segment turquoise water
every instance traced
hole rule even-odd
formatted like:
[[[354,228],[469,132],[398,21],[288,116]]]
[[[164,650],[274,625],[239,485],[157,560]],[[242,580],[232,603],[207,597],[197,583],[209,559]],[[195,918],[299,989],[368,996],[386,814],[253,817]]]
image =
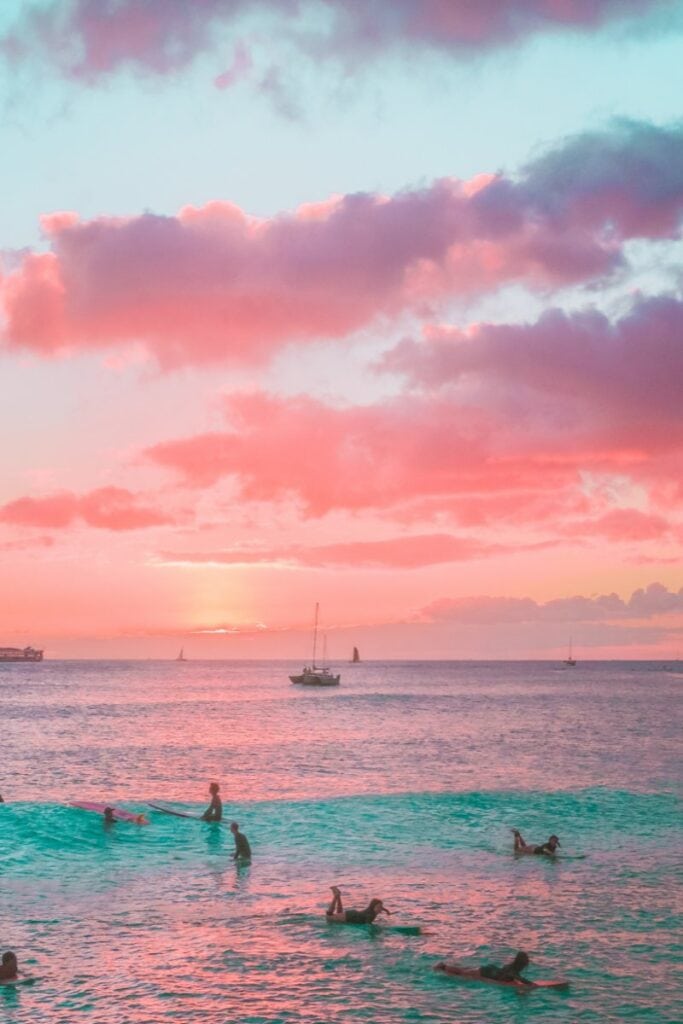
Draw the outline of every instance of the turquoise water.
[[[286,663],[48,663],[0,667],[0,707],[2,738],[0,829],[1,943],[16,950],[25,971],[39,979],[33,987],[0,986],[0,1011],[11,1021],[175,1022],[424,1021],[611,1021],[674,1022],[683,1016],[672,965],[678,959],[681,823],[678,798],[681,675],[667,667],[646,663],[582,664],[572,671],[541,663],[425,663],[343,666],[340,690],[315,691],[289,685]],[[120,823],[106,830],[100,817],[65,805],[75,799],[105,800],[143,811],[146,800],[165,800],[197,812],[208,804],[207,783],[219,778],[228,818],[237,817],[255,849],[253,866],[237,870],[229,858],[234,843],[227,828],[150,813],[148,828]],[[506,958],[519,947],[532,955],[531,978],[569,977],[569,991],[521,993],[437,976],[431,968],[446,956],[471,964]],[[376,894],[394,911],[389,928],[329,926],[323,916],[332,882],[340,885],[348,907],[364,906]],[[511,826],[533,842],[558,832],[568,859],[555,862],[511,856]]]

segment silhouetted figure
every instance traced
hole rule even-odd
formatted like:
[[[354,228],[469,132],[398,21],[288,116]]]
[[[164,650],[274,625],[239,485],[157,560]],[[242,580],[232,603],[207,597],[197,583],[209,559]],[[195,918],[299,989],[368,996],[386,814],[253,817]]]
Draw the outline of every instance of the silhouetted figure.
[[[2,961],[0,967],[0,981],[11,980],[16,978],[18,974],[18,961],[16,955],[13,951],[6,951],[2,956]]]
[[[326,912],[326,917],[329,922],[334,923],[372,924],[380,913],[391,914],[380,899],[374,897],[363,911],[354,910],[344,910],[339,887],[332,886],[333,899]]]
[[[229,827],[233,835],[235,843],[235,852],[232,857],[238,864],[247,864],[251,862],[251,849],[247,837],[239,831],[239,826],[237,822],[233,821]]]
[[[486,980],[521,986],[529,986],[533,987],[534,983],[523,977],[520,972],[529,965],[530,960],[525,952],[519,951],[511,962],[501,967],[494,964],[485,965],[480,968],[464,968],[457,964],[451,964],[444,962],[437,964],[434,969],[444,973],[472,980]]]
[[[546,843],[534,846],[526,844],[520,833],[517,829],[512,829],[514,840],[514,852],[519,854],[555,856],[557,848],[561,845],[557,836],[553,834],[549,838]]]
[[[202,816],[202,819],[208,822],[220,822],[222,818],[222,802],[219,793],[220,787],[218,783],[212,782],[209,787],[209,792],[211,796],[211,800],[209,806]]]

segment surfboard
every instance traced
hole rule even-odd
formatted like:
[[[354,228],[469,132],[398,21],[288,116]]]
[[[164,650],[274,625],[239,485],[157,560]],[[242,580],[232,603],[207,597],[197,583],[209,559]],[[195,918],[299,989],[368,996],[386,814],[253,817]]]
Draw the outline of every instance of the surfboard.
[[[434,933],[424,930],[421,926],[411,925],[383,925],[383,930],[408,936],[413,936],[430,935]]]
[[[454,976],[466,981],[492,984],[524,991],[536,988],[557,989],[565,989],[569,987],[569,982],[565,979],[550,979],[533,981],[530,985],[525,985],[519,982],[501,981],[480,976],[477,969],[469,969],[456,964],[443,964],[445,966],[434,968],[450,976]]]
[[[115,819],[135,823],[139,825],[146,825],[150,823],[143,814],[131,812],[114,806],[109,804],[89,801],[70,802],[69,806],[97,813],[103,815],[106,808],[111,807]]]
[[[173,816],[198,820],[202,820],[201,815],[193,814],[193,813],[176,810],[154,802],[147,801],[148,806],[160,812]]]

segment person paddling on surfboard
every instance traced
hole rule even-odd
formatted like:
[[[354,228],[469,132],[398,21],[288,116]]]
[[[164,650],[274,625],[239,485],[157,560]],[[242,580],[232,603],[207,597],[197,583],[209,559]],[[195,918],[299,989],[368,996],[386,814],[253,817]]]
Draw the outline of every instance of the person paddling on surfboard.
[[[247,864],[251,863],[251,849],[246,835],[240,832],[238,823],[234,821],[230,825],[230,829],[233,835],[235,843],[235,852],[232,858],[239,864]]]
[[[18,976],[18,961],[16,955],[13,951],[6,951],[2,956],[2,962],[0,966],[0,981],[12,980]]]
[[[463,968],[456,964],[450,965],[445,962],[438,963],[434,969],[445,973],[468,978],[482,980],[489,980],[504,983],[525,986],[534,986],[533,982],[523,977],[520,972],[526,968],[530,962],[529,956],[524,951],[519,951],[511,962],[501,967],[494,964],[485,965],[480,968],[471,969]]]
[[[202,816],[203,820],[209,822],[220,822],[222,818],[222,802],[219,793],[220,787],[218,783],[212,782],[209,787],[209,792],[211,796],[211,800],[209,806]]]
[[[354,910],[344,910],[340,891],[337,886],[331,886],[333,898],[326,912],[327,922],[336,923],[367,924],[372,924],[380,913],[392,914],[384,905],[382,900],[377,898],[372,899],[366,908],[362,911]]]
[[[546,843],[534,846],[526,844],[520,833],[517,829],[512,829],[514,840],[514,851],[516,854],[543,855],[553,857],[556,855],[557,848],[561,845],[557,836],[553,834],[549,838]]]

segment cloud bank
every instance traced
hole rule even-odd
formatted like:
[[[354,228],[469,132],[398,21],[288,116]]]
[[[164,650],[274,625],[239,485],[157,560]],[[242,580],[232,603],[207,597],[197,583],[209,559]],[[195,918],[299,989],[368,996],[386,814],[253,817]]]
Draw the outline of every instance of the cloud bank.
[[[248,364],[262,362],[287,343],[345,337],[381,317],[390,318],[516,282],[541,290],[598,280],[625,264],[624,244],[632,239],[679,238],[683,211],[683,125],[664,127],[621,121],[607,131],[576,136],[527,166],[518,177],[482,176],[467,183],[450,179],[388,197],[364,193],[350,194],[267,219],[254,219],[229,202],[212,202],[200,209],[187,207],[176,217],[151,215],[79,221],[75,214],[53,214],[42,219],[51,251],[26,253],[0,281],[0,296],[5,313],[4,345],[45,355],[140,343],[165,367],[226,361]]]
[[[484,558],[503,553],[506,549],[501,544],[487,544],[468,537],[459,537],[447,534],[422,534],[371,541],[354,541],[304,547],[283,545],[277,548],[259,548],[253,547],[201,552],[164,552],[161,557],[164,563],[194,565],[284,564],[317,568],[329,567],[363,569],[415,569],[433,565]]]
[[[0,522],[23,527],[64,529],[82,523],[91,527],[113,531],[125,531],[164,525],[174,521],[168,514],[140,503],[136,495],[125,489],[116,487],[103,487],[81,495],[65,491],[42,497],[23,497],[0,506]]]
[[[463,525],[501,521],[532,524],[567,538],[601,536],[612,541],[635,541],[676,536],[676,515],[683,502],[683,421],[680,383],[683,378],[683,299],[661,297],[637,300],[625,316],[613,323],[600,313],[550,311],[530,325],[478,325],[465,331],[446,327],[429,328],[422,342],[403,341],[384,359],[384,366],[407,376],[414,389],[372,405],[333,407],[310,396],[276,397],[260,392],[234,394],[225,400],[226,429],[162,442],[146,450],[146,457],[195,487],[210,487],[227,476],[237,481],[241,497],[264,502],[295,497],[309,515],[322,515],[333,510],[388,509],[408,504],[427,517],[446,510]],[[621,491],[639,488],[639,501],[611,498],[611,479],[617,480]],[[306,450],[307,459],[291,457]]]
[[[245,30],[244,17],[261,17],[261,33],[270,32],[286,38],[292,47],[315,61],[338,59],[359,64],[398,49],[435,51],[459,57],[517,43],[543,32],[590,31],[611,22],[642,18],[654,11],[674,11],[676,0],[475,0],[308,0],[136,0],[50,0],[25,6],[12,26],[0,40],[0,52],[15,62],[37,57],[68,77],[92,84],[124,67],[154,75],[171,75],[189,66],[198,55],[214,49]]]
[[[576,596],[555,599],[541,604],[530,598],[479,597],[456,599],[444,599],[434,602],[422,610],[421,617],[428,621],[483,625],[494,625],[508,623],[555,623],[610,622],[625,620],[641,620],[683,612],[683,588],[677,591],[670,591],[660,583],[654,583],[644,589],[637,589],[626,602],[615,593],[593,597]]]

